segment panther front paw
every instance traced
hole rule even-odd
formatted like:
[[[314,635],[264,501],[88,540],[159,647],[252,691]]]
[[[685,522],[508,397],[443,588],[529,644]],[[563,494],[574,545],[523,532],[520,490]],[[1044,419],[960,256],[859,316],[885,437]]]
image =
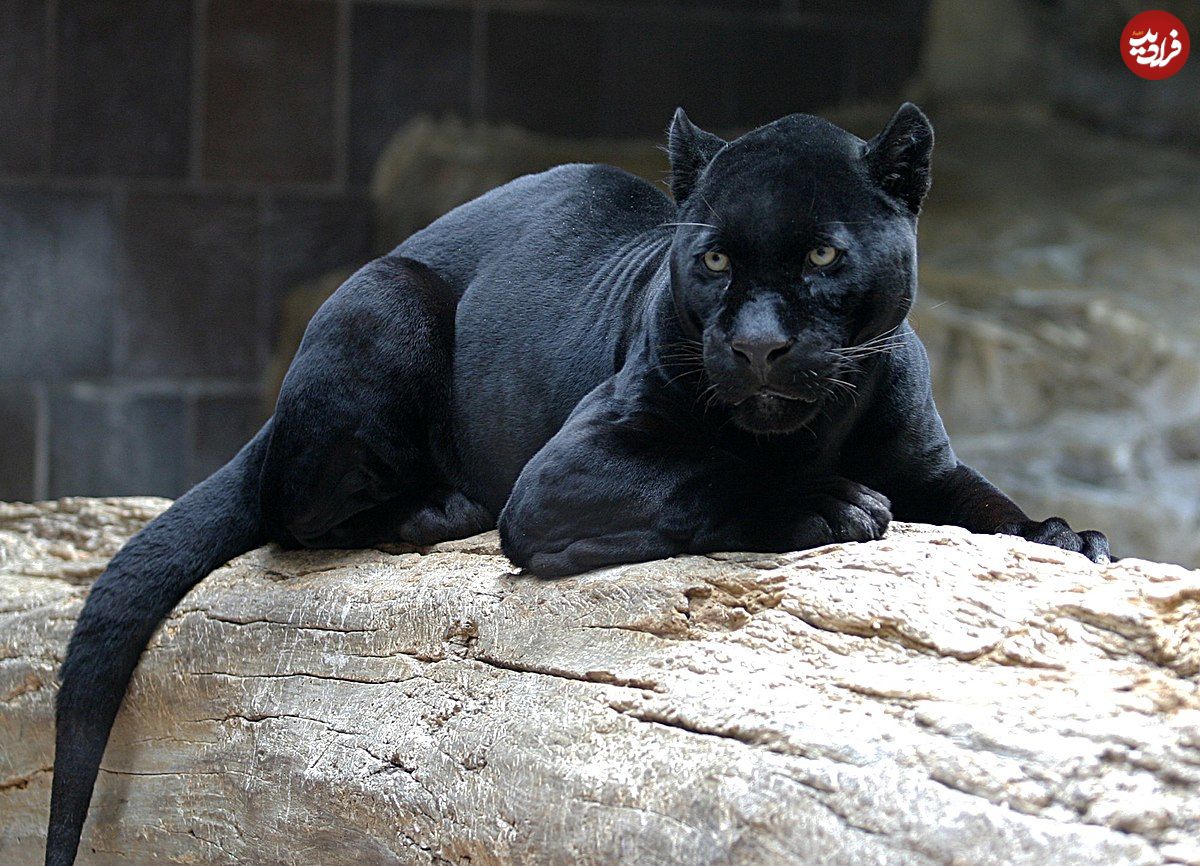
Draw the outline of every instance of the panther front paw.
[[[1087,530],[1077,533],[1060,517],[1052,517],[1043,521],[1027,521],[1002,527],[997,531],[1001,534],[1015,535],[1031,541],[1081,553],[1094,562],[1104,564],[1112,560],[1108,539],[1099,531]]]
[[[804,498],[804,505],[809,514],[802,524],[801,533],[803,543],[800,547],[813,547],[832,543],[872,541],[882,537],[891,521],[890,501],[882,494],[856,482],[836,476],[821,484],[819,488]]]

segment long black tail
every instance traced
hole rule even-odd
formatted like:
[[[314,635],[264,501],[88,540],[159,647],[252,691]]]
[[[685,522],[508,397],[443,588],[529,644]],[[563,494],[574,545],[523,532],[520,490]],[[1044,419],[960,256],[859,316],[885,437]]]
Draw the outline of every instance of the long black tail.
[[[74,861],[102,756],[116,715],[139,657],[159,624],[195,584],[230,559],[265,542],[259,503],[258,481],[271,430],[271,421],[223,468],[188,492],[134,537],[115,555],[92,589],[75,628],[61,672],[61,685],[57,700],[56,749],[46,856],[46,866],[70,866]]]

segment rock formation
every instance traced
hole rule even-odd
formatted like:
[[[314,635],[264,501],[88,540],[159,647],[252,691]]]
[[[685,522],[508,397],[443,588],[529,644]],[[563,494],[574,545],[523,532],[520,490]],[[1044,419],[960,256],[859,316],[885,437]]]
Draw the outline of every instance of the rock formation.
[[[1200,863],[1200,573],[1138,560],[1097,567],[1080,556],[1016,540],[937,527],[899,525],[881,541],[782,555],[737,553],[676,558],[548,582],[515,574],[490,534],[421,551],[253,552],[222,568],[185,598],[145,654],[107,751],[82,849],[81,864],[178,863],[479,864],[732,864],[1113,866]],[[148,499],[80,500],[0,507],[0,863],[38,864],[51,779],[54,673],[88,586],[120,543],[166,504]]]

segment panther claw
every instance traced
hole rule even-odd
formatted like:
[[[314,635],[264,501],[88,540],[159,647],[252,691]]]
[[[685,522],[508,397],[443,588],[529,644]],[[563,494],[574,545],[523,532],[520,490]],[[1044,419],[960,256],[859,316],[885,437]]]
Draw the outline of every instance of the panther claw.
[[[1052,517],[1043,521],[1027,521],[1019,524],[1002,527],[998,532],[1017,536],[1039,543],[1081,553],[1090,560],[1099,564],[1107,564],[1113,560],[1108,540],[1103,533],[1093,530],[1087,530],[1076,533],[1064,519],[1057,517]]]

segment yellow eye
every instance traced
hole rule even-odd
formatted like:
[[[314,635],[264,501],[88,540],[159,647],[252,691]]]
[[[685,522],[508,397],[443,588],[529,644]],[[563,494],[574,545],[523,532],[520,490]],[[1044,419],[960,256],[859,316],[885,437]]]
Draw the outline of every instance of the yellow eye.
[[[704,264],[710,271],[717,272],[724,272],[728,270],[730,265],[730,261],[728,256],[720,252],[713,250],[704,253],[703,258]]]
[[[820,268],[826,267],[836,261],[841,251],[831,246],[823,245],[813,249],[808,252],[807,259],[810,265]]]

